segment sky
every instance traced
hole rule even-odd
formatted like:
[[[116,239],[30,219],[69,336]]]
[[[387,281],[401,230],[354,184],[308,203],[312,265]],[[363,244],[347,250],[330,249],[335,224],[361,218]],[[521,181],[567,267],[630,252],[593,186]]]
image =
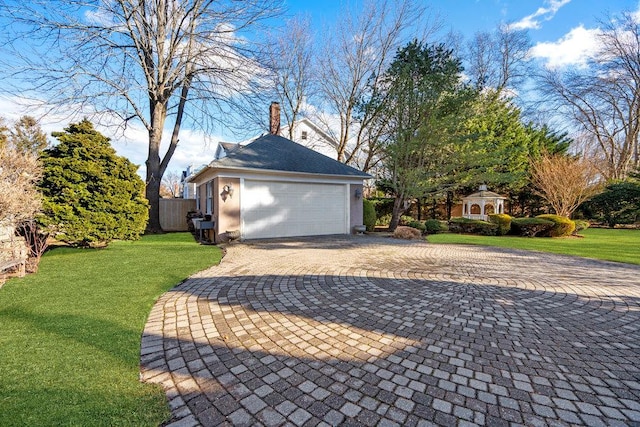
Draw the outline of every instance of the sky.
[[[614,14],[624,10],[637,11],[640,20],[640,0],[428,0],[424,0],[430,11],[441,19],[445,29],[460,33],[468,41],[477,31],[491,31],[502,23],[528,31],[533,45],[531,55],[545,66],[553,68],[581,63],[595,47],[594,36],[597,32],[599,23],[608,14]],[[217,135],[204,135],[200,132],[183,129],[179,145],[169,166],[169,171],[180,172],[191,164],[199,165],[209,162],[213,157],[216,147],[216,142],[221,140],[233,142],[244,140],[245,136],[238,138],[221,132]],[[307,14],[314,28],[320,31],[332,23],[345,7],[358,11],[363,5],[363,0],[323,0],[319,1],[299,0],[286,0],[287,16]],[[139,172],[143,172],[147,151],[146,132],[140,128],[132,128],[124,137],[111,134],[109,129],[99,129],[106,135],[112,137],[112,144],[118,153],[128,158],[134,163],[142,166]],[[0,115],[12,120],[18,119],[20,111],[8,98],[0,98]],[[50,118],[42,124],[45,132],[60,130],[68,124],[67,117],[58,119]]]

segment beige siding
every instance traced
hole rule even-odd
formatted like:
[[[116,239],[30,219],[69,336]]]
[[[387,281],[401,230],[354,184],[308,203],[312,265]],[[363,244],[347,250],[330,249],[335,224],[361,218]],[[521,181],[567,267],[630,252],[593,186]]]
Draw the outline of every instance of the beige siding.
[[[363,197],[364,199],[363,190],[363,184],[349,184],[350,216],[350,231],[353,232],[353,227],[363,225]],[[355,196],[356,191],[359,191],[359,197]]]
[[[239,178],[216,178],[214,181],[215,200],[214,198],[214,215],[217,219],[216,226],[217,234],[221,240],[227,240],[226,232],[231,231],[240,230],[240,193],[241,191]],[[231,185],[233,188],[233,195],[229,197],[223,190],[225,185]]]
[[[196,199],[177,199],[160,199],[160,222],[161,226],[164,231],[188,231],[188,227],[186,221],[187,213],[196,209]]]

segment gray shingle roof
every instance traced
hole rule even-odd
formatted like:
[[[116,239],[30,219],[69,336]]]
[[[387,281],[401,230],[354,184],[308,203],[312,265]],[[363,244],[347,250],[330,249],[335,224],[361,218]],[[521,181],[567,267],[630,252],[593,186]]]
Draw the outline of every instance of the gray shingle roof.
[[[329,175],[357,177],[365,179],[372,178],[370,175],[344,164],[278,135],[267,134],[258,138],[245,146],[239,147],[227,153],[227,157],[212,161],[209,166],[215,168],[233,169],[231,168],[250,169]]]

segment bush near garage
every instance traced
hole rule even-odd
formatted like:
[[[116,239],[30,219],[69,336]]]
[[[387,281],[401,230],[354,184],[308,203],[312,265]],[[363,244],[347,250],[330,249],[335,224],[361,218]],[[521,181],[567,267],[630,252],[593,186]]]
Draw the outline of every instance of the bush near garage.
[[[481,220],[476,220],[460,217],[454,217],[449,220],[449,231],[455,233],[460,233],[479,234],[489,236],[495,236],[499,225]]]
[[[511,228],[511,223],[512,219],[510,215],[506,214],[490,214],[489,217],[489,222],[499,225],[498,226],[496,235],[500,236],[508,234]]]
[[[561,237],[570,236],[574,231],[576,227],[576,223],[569,218],[553,214],[545,214],[535,217],[538,218],[548,220],[553,222],[553,226],[543,234],[539,235],[546,237]]]
[[[376,223],[376,213],[374,205],[370,200],[364,199],[363,202],[363,223],[366,227],[366,230],[370,232],[374,231]]]
[[[540,218],[513,218],[511,222],[511,234],[526,237],[535,237],[539,234],[543,234],[553,227],[554,223],[552,221]]]

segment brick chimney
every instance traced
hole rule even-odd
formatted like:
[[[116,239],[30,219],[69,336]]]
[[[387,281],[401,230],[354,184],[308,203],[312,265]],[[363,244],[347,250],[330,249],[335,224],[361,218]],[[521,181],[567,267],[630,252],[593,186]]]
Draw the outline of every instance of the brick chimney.
[[[270,122],[269,127],[269,133],[275,135],[279,135],[280,131],[280,107],[278,102],[272,102],[270,106],[269,115]]]

